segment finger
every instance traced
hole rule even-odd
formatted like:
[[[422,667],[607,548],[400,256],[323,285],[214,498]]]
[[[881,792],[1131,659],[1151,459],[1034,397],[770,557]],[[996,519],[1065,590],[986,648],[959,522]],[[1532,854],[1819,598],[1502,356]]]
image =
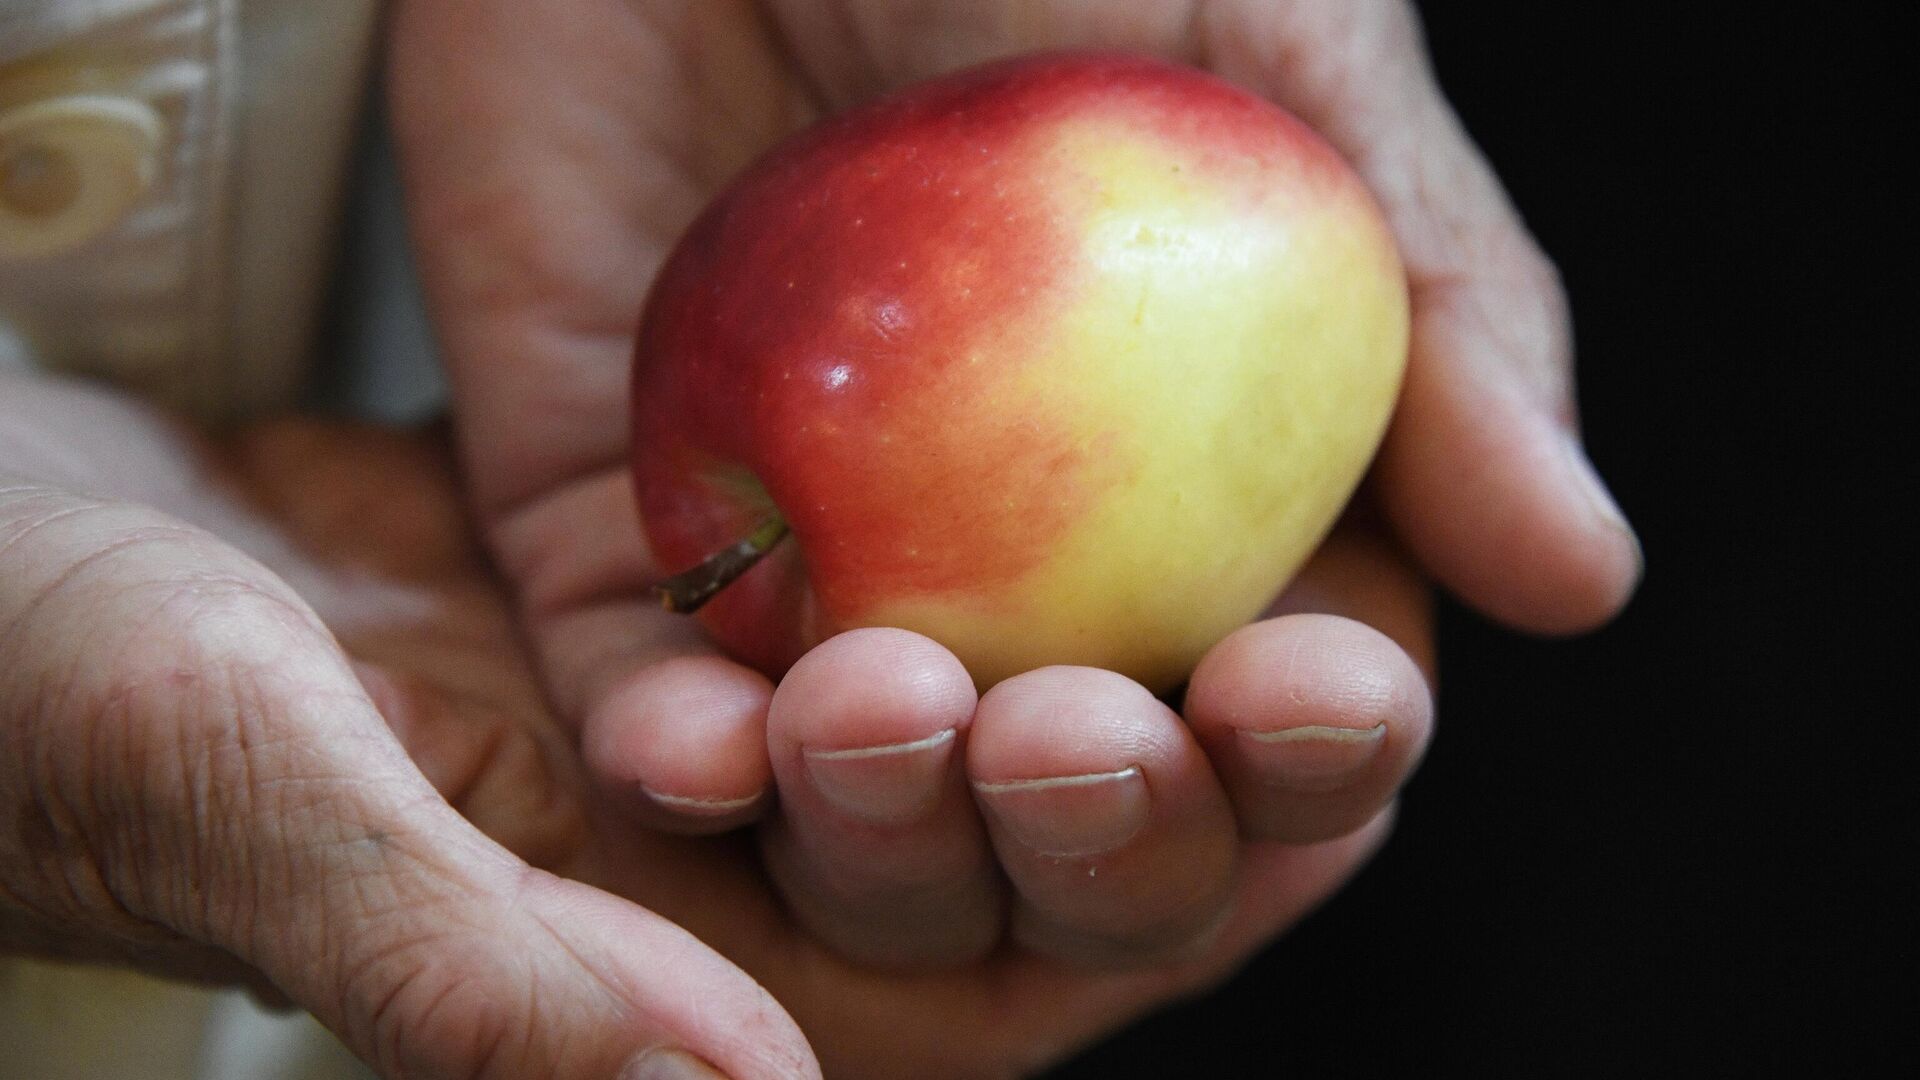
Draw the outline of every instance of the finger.
[[[684,657],[641,668],[588,716],[582,735],[582,750],[588,767],[602,788],[616,793],[635,818],[650,827],[686,835],[726,831],[756,821],[769,802],[772,777],[767,751],[766,722],[773,686],[765,677],[719,657]]]
[[[1018,1062],[1020,1075],[1036,1074],[1073,1050],[1176,998],[1208,989],[1245,965],[1250,955],[1331,897],[1384,843],[1391,825],[1390,812],[1341,839],[1312,845],[1246,844],[1227,919],[1200,955],[1182,962],[1118,971],[1095,971],[1032,953],[1012,954],[973,988],[973,994],[952,1006],[987,1018],[979,1026],[986,1044],[976,1050],[980,1057]],[[901,1075],[930,1074],[938,1063],[915,1061]],[[938,1048],[940,1040],[929,1035],[925,1042]]]
[[[624,403],[634,321],[657,263],[709,194],[761,150],[805,118],[769,26],[750,4],[646,5],[611,18],[601,5],[556,6],[533,27],[517,0],[420,0],[396,10],[390,79],[394,125],[423,288],[440,333],[473,494],[487,516],[622,460],[626,446]]]
[[[986,838],[965,784],[963,762],[976,697],[971,679],[951,653],[924,637],[899,630],[867,629],[841,634],[810,651],[781,681],[770,709],[767,738],[779,785],[780,813],[763,834],[768,867],[799,922],[843,954],[861,962],[892,967],[938,967],[975,959],[989,950],[1001,936],[1003,900]]]
[[[715,651],[693,620],[664,611],[644,593],[648,584],[667,575],[654,564],[641,529],[630,471],[622,464],[577,479],[492,521],[489,537],[504,575],[521,586],[518,601],[562,717],[574,725],[628,690],[630,682],[650,665],[675,657],[710,655]]]
[[[537,866],[555,866],[557,799],[539,779],[554,747],[532,736],[552,728],[551,710],[524,667],[502,662],[522,645],[506,633],[476,633],[475,626],[505,626],[504,619],[482,619],[484,598],[463,590],[460,629],[433,633],[435,666],[460,676],[434,685],[393,673],[418,660],[420,633],[396,634],[358,612],[352,598],[319,584],[319,607],[332,628],[362,661],[398,660],[398,664],[362,663],[355,668],[397,735],[446,799],[488,833]],[[580,733],[581,753],[600,784],[642,823],[652,828],[683,833],[714,832],[744,824],[756,817],[771,777],[765,761],[764,714],[771,687],[758,675],[712,656],[682,655],[629,638],[624,651],[595,653],[616,658],[597,678],[613,688],[586,716]],[[301,546],[396,582],[453,582],[483,574],[440,443],[404,434],[285,419],[246,430],[232,443],[230,455],[249,492]],[[533,538],[557,544],[591,570],[618,554],[604,544],[582,548],[567,531]]]
[[[1427,685],[1411,659],[1383,634],[1360,623],[1330,615],[1294,615],[1260,622],[1236,631],[1211,649],[1195,671],[1185,701],[1184,714],[1226,788],[1244,836],[1299,843],[1330,839],[1355,831],[1378,815],[1409,776],[1430,736],[1432,711]]]
[[[8,897],[23,897],[38,931],[137,944],[143,939],[225,953],[258,969],[386,1075],[612,1075],[642,1054],[690,1054],[737,1076],[816,1075],[799,1031],[749,978],[677,928],[624,901],[532,870],[478,832],[436,796],[390,733],[327,632],[298,597],[255,563],[196,529],[139,507],[79,497],[27,483],[0,483],[0,685],[0,728],[13,752],[0,757],[0,797],[20,811],[19,827],[0,836]]]
[[[1583,452],[1576,432],[1569,320],[1559,280],[1433,81],[1412,6],[1400,0],[1334,5],[1271,5],[1241,0],[1211,6],[1202,27],[1209,56],[1222,73],[1266,93],[1323,132],[1355,164],[1376,195],[1399,242],[1413,295],[1411,356],[1402,397],[1378,462],[1378,486],[1388,513],[1422,563],[1466,601],[1515,626],[1546,633],[1576,632],[1605,622],[1624,604],[1639,578],[1641,557],[1635,536]]]
[[[659,578],[640,532],[629,475],[620,470],[581,479],[546,498],[520,508],[497,522],[492,535],[505,572],[526,587],[519,600],[562,719],[578,727],[582,755],[597,782],[643,825],[693,835],[728,830],[757,820],[767,807],[772,775],[767,756],[764,722],[773,687],[762,675],[717,655],[692,619],[666,612],[642,597],[644,584]]]
[[[1091,668],[1053,667],[1018,676],[994,686],[979,702],[968,750],[967,767],[1000,861],[1017,894],[1012,931],[1021,942],[1044,954],[1095,962],[1138,962],[1163,959],[1191,948],[1223,911],[1233,877],[1237,842],[1230,808],[1206,758],[1177,716],[1142,687],[1116,674]]]

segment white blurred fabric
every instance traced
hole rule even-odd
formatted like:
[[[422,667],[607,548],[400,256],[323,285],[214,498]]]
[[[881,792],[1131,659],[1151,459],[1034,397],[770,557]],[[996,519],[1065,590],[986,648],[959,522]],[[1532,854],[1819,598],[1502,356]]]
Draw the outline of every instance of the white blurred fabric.
[[[423,321],[411,291],[388,164],[370,169],[382,192],[356,201],[362,220],[347,251],[357,282],[345,290],[353,324],[315,335],[340,241],[343,187],[368,85],[378,0],[0,0],[0,117],[51,100],[115,101],[158,120],[161,135],[149,179],[134,202],[77,243],[23,257],[0,248],[0,370],[40,367],[99,377],[213,423],[290,407],[307,387],[313,342],[323,337],[359,359],[332,380],[338,405],[368,414],[398,419],[431,408],[439,393]],[[309,1017],[265,1013],[242,994],[188,988],[124,972],[0,958],[0,1080],[330,1080],[371,1076]]]
[[[111,380],[208,420],[225,420],[284,406],[300,391],[335,243],[341,187],[369,74],[377,0],[0,0],[0,114],[75,93],[139,103],[156,113],[165,133],[155,175],[142,200],[103,232],[70,249],[26,258],[0,257],[0,326],[40,364]]]

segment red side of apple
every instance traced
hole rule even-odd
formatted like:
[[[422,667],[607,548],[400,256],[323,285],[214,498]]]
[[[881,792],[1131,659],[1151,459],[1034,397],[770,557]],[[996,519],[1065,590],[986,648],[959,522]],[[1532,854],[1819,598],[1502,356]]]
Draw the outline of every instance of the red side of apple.
[[[1125,460],[1100,460],[1101,442],[1057,424],[1044,401],[1002,392],[1033,355],[1007,345],[1076,300],[1078,222],[1062,214],[1057,185],[1075,175],[1047,135],[1064,118],[1115,114],[1181,147],[1189,168],[1285,168],[1300,186],[1351,186],[1349,170],[1317,136],[1276,107],[1208,75],[1157,61],[1120,55],[1053,55],[1003,62],[922,85],[815,126],[758,161],[696,220],[662,268],[642,316],[633,381],[634,467],[644,531],[662,574],[678,572],[739,540],[777,504],[793,538],[701,610],[706,627],[737,656],[775,675],[877,600],[906,594],[988,590],[1029,570],[1094,495],[1086,478],[1127,469]],[[948,422],[958,411],[976,419],[959,428]]]

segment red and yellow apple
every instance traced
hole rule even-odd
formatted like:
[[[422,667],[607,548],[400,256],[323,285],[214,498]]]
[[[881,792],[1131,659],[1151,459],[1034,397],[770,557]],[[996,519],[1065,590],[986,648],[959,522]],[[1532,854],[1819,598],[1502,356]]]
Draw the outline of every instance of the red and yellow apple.
[[[634,377],[634,464],[644,535],[664,573],[766,555],[697,612],[729,651],[776,676],[811,646],[844,629],[885,624],[924,633],[952,649],[982,687],[1027,669],[1058,663],[1104,666],[1162,690],[1182,680],[1210,645],[1260,612],[1315,547],[1351,495],[1383,433],[1405,363],[1407,292],[1393,241],[1363,183],[1326,143],[1280,108],[1208,75],[1140,57],[1057,54],[1003,62],[922,84],[819,124],[761,158],[699,217],[664,264],[641,318]]]

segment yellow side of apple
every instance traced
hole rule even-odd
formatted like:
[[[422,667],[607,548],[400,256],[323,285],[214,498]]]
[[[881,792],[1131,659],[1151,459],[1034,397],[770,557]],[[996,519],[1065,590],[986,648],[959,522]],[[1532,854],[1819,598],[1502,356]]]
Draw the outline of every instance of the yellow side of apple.
[[[950,647],[983,687],[1027,669],[1036,655],[1119,671],[1158,691],[1179,683],[1214,642],[1259,615],[1322,539],[1358,483],[1384,433],[1402,377],[1408,342],[1408,301],[1402,268],[1378,212],[1358,183],[1273,185],[1231,164],[1185,170],[1132,135],[1109,132],[1098,123],[1063,126],[1056,147],[1062,205],[1084,239],[1079,291],[1062,307],[980,342],[984,363],[999,349],[1029,354],[1001,390],[962,406],[951,422],[989,424],[1015,398],[1078,433],[1084,465],[1073,485],[1096,495],[1041,563],[987,595],[923,595],[892,599],[860,614],[860,624],[911,627]]]

